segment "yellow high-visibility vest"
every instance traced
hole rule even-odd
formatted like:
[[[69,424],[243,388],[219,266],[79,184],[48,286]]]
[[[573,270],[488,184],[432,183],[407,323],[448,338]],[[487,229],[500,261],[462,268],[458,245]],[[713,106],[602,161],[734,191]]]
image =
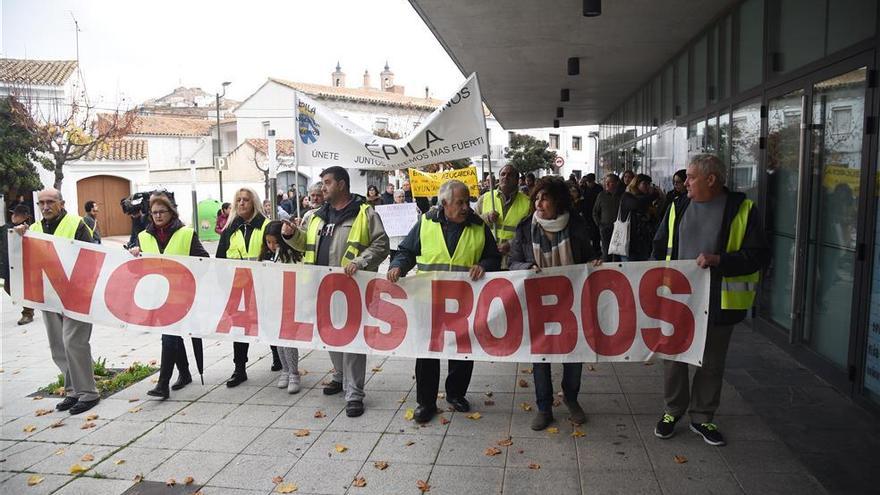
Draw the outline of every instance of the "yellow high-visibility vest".
[[[760,270],[750,274],[733,277],[722,277],[721,296],[721,309],[728,310],[747,310],[753,306],[756,295],[757,284],[760,280]],[[740,250],[745,235],[749,212],[753,206],[753,202],[746,198],[740,206],[731,224],[726,249],[728,253]],[[671,260],[676,216],[675,203],[671,203],[668,220],[668,236],[666,260]]]
[[[255,228],[252,233],[247,247],[245,247],[245,240],[244,235],[238,228],[230,237],[229,246],[227,250],[226,257],[230,259],[257,260],[261,253],[263,238],[263,231],[269,220],[264,218],[263,222],[259,228]]]
[[[88,229],[88,225],[84,223],[81,217],[68,212],[61,220],[52,235],[64,238],[74,239],[80,223],[83,223]],[[30,227],[33,232],[44,233],[43,227],[41,222],[37,222]],[[90,227],[88,232],[92,233]]]
[[[181,255],[185,256],[190,254],[190,249],[192,240],[194,233],[194,229],[184,226],[175,231],[171,237],[164,250],[164,254],[177,255]],[[156,238],[145,230],[138,234],[138,238],[141,252],[152,254],[160,254],[160,250]]]
[[[367,217],[367,209],[371,207],[368,203],[363,203],[360,207],[357,215],[352,225],[348,236],[346,249],[338,265],[343,267],[347,265],[365,249],[370,245],[369,221]],[[307,228],[306,233],[305,249],[303,259],[304,264],[313,264],[316,262],[317,250],[318,232],[324,226],[324,220],[313,214]]]
[[[422,215],[420,226],[420,233],[421,253],[416,259],[419,272],[442,271],[469,271],[472,266],[478,263],[482,254],[485,242],[484,225],[468,224],[463,231],[454,252],[451,256],[444,240],[441,224],[427,219],[426,215]]]
[[[496,240],[501,241],[509,241],[514,238],[516,227],[530,212],[530,200],[527,195],[517,190],[515,197],[506,213],[503,213],[503,200],[499,191],[495,190],[483,195],[481,209],[483,215],[493,210],[493,199],[495,203],[495,209],[500,217],[497,226]]]

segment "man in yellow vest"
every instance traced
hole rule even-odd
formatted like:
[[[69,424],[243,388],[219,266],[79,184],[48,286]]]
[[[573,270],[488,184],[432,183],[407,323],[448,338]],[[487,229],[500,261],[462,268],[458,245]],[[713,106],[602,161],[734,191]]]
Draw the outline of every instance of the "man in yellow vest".
[[[350,193],[350,178],[346,169],[334,165],[322,171],[321,176],[324,203],[318,208],[307,212],[298,226],[286,221],[282,231],[285,241],[293,248],[304,253],[303,263],[315,265],[342,267],[349,276],[361,269],[375,272],[389,253],[389,240],[379,216],[363,197]],[[347,417],[358,417],[365,411],[363,406],[366,362],[366,355],[344,352],[329,352],[334,368],[333,380],[322,390],[326,396],[345,391]]]
[[[528,195],[519,191],[519,172],[511,165],[506,165],[499,171],[499,181],[497,189],[488,191],[481,196],[476,205],[476,214],[482,218],[490,227],[497,241],[498,250],[504,257],[502,261],[502,267],[507,267],[507,257],[510,250],[510,243],[514,238],[516,227],[530,212],[531,202]]]
[[[392,261],[386,276],[394,284],[417,264],[419,273],[437,271],[454,271],[469,272],[471,280],[480,280],[486,271],[497,271],[500,267],[501,257],[492,234],[487,225],[469,208],[469,187],[457,180],[450,180],[441,185],[437,195],[441,208],[432,209],[423,215],[399,246],[398,253]],[[440,375],[440,363],[438,359],[418,358],[415,367],[418,406],[414,412],[414,419],[420,423],[428,422],[437,412],[436,402]],[[473,360],[448,360],[449,369],[446,381],[446,400],[456,411],[465,412],[471,410],[466,396],[473,369]]]
[[[93,364],[89,342],[92,329],[92,324],[79,321],[55,312],[41,311],[47,332],[52,359],[64,375],[65,398],[55,406],[58,411],[69,410],[70,414],[79,414],[92,408],[98,403],[99,397],[93,372]],[[93,242],[92,232],[79,216],[66,211],[61,193],[57,189],[48,188],[38,192],[38,203],[43,219],[31,227],[31,231],[86,242]],[[28,228],[26,223],[15,228],[16,232],[23,235]]]
[[[744,194],[728,190],[725,186],[726,169],[723,162],[714,154],[701,154],[692,158],[687,168],[687,195],[682,195],[670,204],[654,240],[654,259],[695,259],[699,267],[711,270],[710,306],[702,366],[696,368],[693,379],[689,384],[689,364],[672,361],[664,361],[664,380],[665,412],[655,427],[655,436],[664,440],[673,436],[676,422],[687,412],[690,417],[690,429],[701,436],[710,445],[720,446],[726,443],[713,420],[719,404],[726,356],[734,325],[745,318],[754,301],[760,271],[769,264],[770,253],[756,207]]]

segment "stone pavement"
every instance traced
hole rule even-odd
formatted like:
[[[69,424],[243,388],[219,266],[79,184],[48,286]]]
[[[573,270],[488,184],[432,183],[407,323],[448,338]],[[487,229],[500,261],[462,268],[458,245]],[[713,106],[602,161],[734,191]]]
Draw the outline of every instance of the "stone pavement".
[[[580,400],[590,416],[581,436],[573,436],[563,406],[556,408],[558,433],[530,431],[532,412],[523,411],[524,402],[534,407],[534,391],[528,364],[478,363],[468,397],[482,417],[471,420],[466,414],[447,412],[422,428],[404,418],[408,409],[415,408],[412,360],[375,356],[368,358],[366,413],[361,418],[346,418],[342,396],[323,396],[320,383],[329,378],[330,362],[325,352],[305,352],[301,360],[304,388],[294,396],[273,386],[277,375],[269,371],[271,356],[265,346],[252,346],[248,382],[232,390],[222,384],[231,372],[231,343],[206,341],[205,387],[196,382],[165,401],[149,400],[145,392],[154,386],[149,378],[103,401],[92,411],[99,415],[94,428],[81,429],[84,418],[56,412],[36,418],[35,409],[53,407],[54,400],[25,397],[56,376],[40,319],[22,328],[15,325],[18,311],[3,294],[0,430],[0,493],[120,494],[132,486],[135,475],[159,482],[191,476],[204,494],[269,494],[275,487],[274,476],[297,485],[299,494],[419,493],[419,479],[430,485],[430,493],[762,493],[825,493],[824,489],[730,384],[725,384],[718,422],[729,437],[728,447],[713,448],[679,424],[679,435],[665,442],[653,437],[653,426],[661,409],[661,364],[600,364],[585,366]],[[106,357],[110,367],[126,367],[134,361],[146,362],[159,357],[160,336],[96,327],[92,339],[94,357]],[[73,463],[90,469],[78,477],[69,473]],[[36,473],[44,480],[29,488],[26,479]],[[357,476],[366,479],[365,487],[351,486]],[[492,457],[484,454],[491,446],[501,451]],[[374,467],[376,461],[388,462],[385,471]],[[510,437],[510,447],[497,443]],[[49,426],[63,418],[63,427]],[[87,453],[95,460],[81,461]]]

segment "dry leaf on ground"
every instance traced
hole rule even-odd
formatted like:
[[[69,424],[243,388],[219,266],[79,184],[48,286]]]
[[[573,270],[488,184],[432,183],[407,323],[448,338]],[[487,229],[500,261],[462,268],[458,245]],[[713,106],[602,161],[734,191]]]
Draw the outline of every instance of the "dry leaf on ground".
[[[277,485],[278,484],[282,483],[284,479],[282,476],[276,476],[272,478],[272,482]]]
[[[559,431],[558,427],[549,427],[546,429],[547,433],[554,434],[558,434],[559,432]]]
[[[88,462],[94,461],[94,457],[92,454],[88,453],[82,456],[81,461]]]
[[[153,359],[149,361],[149,365],[153,366],[157,364],[157,360],[155,359]]]
[[[585,435],[586,434],[582,431],[578,429],[575,429],[571,434],[571,436],[577,438],[584,437]]]
[[[87,471],[89,469],[79,464],[73,464],[69,469],[69,473],[72,474],[79,474]]]
[[[428,483],[423,480],[418,480],[416,484],[418,489],[423,493],[431,491],[430,490],[430,486]]]
[[[563,402],[559,399],[554,399],[553,403],[552,401],[552,406],[555,407],[559,407],[562,403]]]
[[[326,415],[323,411],[319,410],[317,410],[314,414],[314,418],[322,418],[326,417]]]
[[[477,420],[479,420],[482,416],[479,412],[475,412],[468,415],[467,416],[468,419]]]
[[[531,469],[536,470],[541,469],[541,465],[537,463],[530,463],[528,467]]]
[[[520,379],[518,383],[518,386],[522,388],[528,388],[529,386],[528,382],[524,379]]]
[[[676,463],[679,464],[683,464],[688,462],[688,458],[682,455],[675,455],[673,458]]]
[[[352,484],[353,486],[358,487],[364,487],[368,484],[367,483],[364,477],[360,476],[355,478]]]
[[[336,444],[335,447],[335,451],[339,453],[342,453],[347,451],[348,449],[349,448],[341,444]]]
[[[54,411],[51,409],[37,409],[35,412],[35,416],[38,417],[46,415],[51,413]]]
[[[99,415],[97,414],[91,414],[87,416],[86,416],[85,420],[88,421],[93,421],[99,418]]]
[[[275,492],[284,494],[296,492],[298,490],[298,486],[293,483],[281,483],[276,486]]]
[[[411,446],[415,444],[415,441],[410,440],[406,442],[405,443],[404,445],[408,447],[409,446]]]
[[[377,461],[375,462],[374,463],[374,468],[378,469],[379,470],[384,470],[389,466],[388,462],[384,461]]]
[[[592,365],[587,365],[587,369],[592,372],[596,371],[596,368]]]
[[[50,428],[56,428],[63,427],[65,424],[63,420],[58,420],[50,425]]]
[[[309,436],[310,434],[310,430],[306,429],[299,429],[294,432],[295,437],[302,437]]]
[[[525,368],[521,370],[521,373],[526,374],[532,374],[532,368]]]
[[[142,410],[142,407],[134,407],[136,408],[129,409],[128,412],[131,413],[137,413]]]
[[[407,408],[404,415],[404,419],[408,421],[413,420],[414,416],[414,409],[412,408]]]
[[[501,450],[496,447],[489,447],[484,450],[484,455],[489,456],[495,456],[501,453]]]
[[[80,427],[80,429],[90,429],[96,427],[96,423],[92,422],[84,422]]]
[[[151,379],[151,383],[158,383],[158,377],[155,377]]]
[[[27,478],[27,485],[29,486],[33,486],[37,485],[42,482],[45,478],[38,475],[32,475]]]
[[[370,370],[373,372],[381,372],[382,370],[382,368],[380,367],[374,367]]]
[[[440,424],[443,425],[450,423],[450,420],[443,416],[440,416]]]
[[[118,459],[113,461],[113,463],[116,465],[120,465],[125,463],[126,461],[123,459]]]
[[[140,400],[140,399],[136,397],[134,398],[129,398],[128,401],[130,403],[136,402]]]
[[[39,400],[43,400],[44,397],[39,395],[35,396],[32,399],[36,401]]]
[[[194,478],[191,476],[186,476],[183,481],[184,485],[189,485],[193,483],[194,482]]]
[[[511,436],[501,440],[496,443],[500,446],[504,446],[505,447],[510,446],[513,444]]]
[[[174,478],[170,478],[165,482],[166,486],[172,487],[170,486],[175,486],[177,483],[175,479]]]
[[[138,474],[133,477],[133,479],[134,483],[138,483],[142,482],[144,478],[142,474]]]
[[[524,402],[520,404],[520,407],[522,410],[527,412],[532,410],[532,406],[528,402]]]
[[[64,454],[65,453],[65,449],[64,448],[60,448],[54,452],[54,455],[59,456]]]

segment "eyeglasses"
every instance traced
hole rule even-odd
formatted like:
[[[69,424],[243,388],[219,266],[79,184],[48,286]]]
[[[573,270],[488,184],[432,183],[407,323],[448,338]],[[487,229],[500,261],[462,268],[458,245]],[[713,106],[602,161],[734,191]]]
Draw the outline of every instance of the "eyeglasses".
[[[153,216],[160,216],[166,214],[167,214],[171,211],[167,210],[160,210],[158,211],[152,211],[150,214]]]

